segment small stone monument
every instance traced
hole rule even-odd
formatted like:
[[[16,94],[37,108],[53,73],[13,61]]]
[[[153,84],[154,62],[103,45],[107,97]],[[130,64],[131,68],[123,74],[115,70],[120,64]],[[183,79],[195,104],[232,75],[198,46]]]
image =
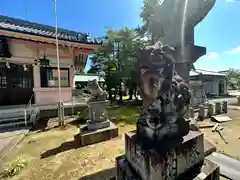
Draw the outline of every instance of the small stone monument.
[[[208,105],[208,109],[207,116],[210,117],[214,115],[214,108],[212,103],[209,103]]]
[[[216,115],[221,114],[221,103],[219,102],[215,102],[215,114],[218,114]]]
[[[203,121],[205,117],[205,109],[204,105],[200,105],[199,108],[198,117],[200,121]]]
[[[118,129],[116,125],[109,120],[108,121],[107,114],[107,110],[108,102],[106,99],[107,95],[105,91],[100,87],[96,79],[91,81],[89,81],[87,87],[91,95],[88,101],[87,101],[89,112],[89,120],[87,120],[86,125],[80,128],[80,132],[81,142],[82,145],[87,145],[95,143],[113,138],[117,136],[118,134]]]
[[[222,112],[226,114],[228,111],[228,102],[227,101],[223,101],[222,104]]]
[[[137,68],[139,71],[139,86],[143,101],[144,107],[136,123],[136,131],[132,131],[125,134],[125,155],[121,156],[116,159],[117,173],[117,180],[135,179],[136,180],[160,180],[191,179],[205,179],[219,180],[219,167],[211,161],[204,159],[204,137],[202,132],[197,130],[190,130],[189,121],[183,117],[190,104],[191,95],[188,86],[175,70],[174,49],[169,46],[165,46],[158,42],[156,45],[140,50],[137,62]]]

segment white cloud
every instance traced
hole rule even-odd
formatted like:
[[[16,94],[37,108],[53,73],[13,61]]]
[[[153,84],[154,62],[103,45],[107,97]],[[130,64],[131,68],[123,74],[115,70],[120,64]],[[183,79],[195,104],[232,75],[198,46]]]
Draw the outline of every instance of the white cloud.
[[[214,59],[218,57],[218,54],[215,52],[211,52],[209,53],[208,54],[208,58]]]
[[[226,2],[233,2],[235,0],[226,0]]]
[[[238,53],[240,53],[240,46],[237,47],[229,51],[224,52],[224,54],[227,54],[232,55]]]

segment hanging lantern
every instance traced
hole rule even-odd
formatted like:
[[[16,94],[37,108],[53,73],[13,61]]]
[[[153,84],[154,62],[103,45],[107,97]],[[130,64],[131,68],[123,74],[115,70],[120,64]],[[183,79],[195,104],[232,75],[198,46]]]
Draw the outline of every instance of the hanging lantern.
[[[23,65],[24,71],[28,71],[27,65],[25,64]]]
[[[40,60],[40,65],[45,67],[49,67],[50,65],[50,60],[45,57],[45,54],[44,57],[38,60]]]
[[[33,65],[37,66],[40,65],[40,60],[38,59],[36,59],[35,58],[34,63]]]

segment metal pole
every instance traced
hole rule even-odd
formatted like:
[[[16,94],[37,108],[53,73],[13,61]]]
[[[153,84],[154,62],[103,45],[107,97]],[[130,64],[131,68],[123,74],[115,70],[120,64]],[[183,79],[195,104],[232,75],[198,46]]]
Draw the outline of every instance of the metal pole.
[[[55,30],[56,46],[57,59],[58,71],[58,82],[59,96],[59,100],[60,104],[59,105],[61,106],[62,101],[61,87],[60,72],[60,65],[59,54],[58,39],[58,35],[57,20],[57,7],[56,7],[57,5],[56,0],[54,0],[54,7],[55,23]],[[60,118],[59,116],[60,123],[62,126],[62,107],[61,107],[59,109],[60,113],[59,114]]]
[[[25,108],[24,112],[25,124],[26,127],[27,125],[27,112]]]

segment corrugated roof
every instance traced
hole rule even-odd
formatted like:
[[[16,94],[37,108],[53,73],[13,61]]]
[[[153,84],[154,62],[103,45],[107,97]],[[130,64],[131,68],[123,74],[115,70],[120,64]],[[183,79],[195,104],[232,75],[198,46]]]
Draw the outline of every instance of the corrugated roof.
[[[5,30],[17,32],[34,35],[42,36],[51,38],[55,38],[55,27],[50,26],[36,23],[20,19],[0,15],[0,29]],[[88,38],[88,34],[86,33],[78,32],[60,28],[58,28],[58,38],[61,40],[65,40],[73,42],[85,43],[92,44],[96,44],[99,42],[93,41],[89,41]]]
[[[202,75],[206,75],[219,76],[227,76],[223,73],[222,73],[211,71],[204,70],[200,69],[196,69],[196,72],[192,71],[190,71],[190,76],[198,76],[201,72]]]
[[[100,82],[104,82],[105,81],[104,78],[97,75],[82,74],[78,74],[76,75],[75,76],[75,82],[86,82],[90,80],[94,80],[95,79]]]
[[[193,71],[190,71],[190,76],[198,76],[199,74]]]

